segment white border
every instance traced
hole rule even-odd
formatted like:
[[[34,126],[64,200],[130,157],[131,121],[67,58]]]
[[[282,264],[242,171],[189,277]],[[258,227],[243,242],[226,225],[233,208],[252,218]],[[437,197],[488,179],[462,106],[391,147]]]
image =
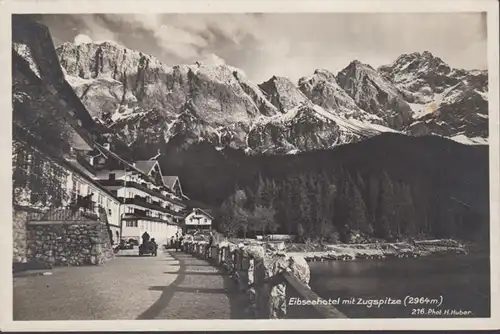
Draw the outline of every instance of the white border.
[[[3,302],[0,329],[4,331],[89,331],[202,330],[263,330],[276,329],[303,330],[377,329],[381,330],[412,329],[500,329],[499,290],[500,286],[499,273],[500,210],[499,201],[499,108],[498,2],[494,0],[455,0],[451,1],[407,0],[341,0],[331,1],[311,0],[307,1],[289,0],[226,0],[210,1],[188,0],[181,1],[175,0],[162,1],[158,0],[85,1],[79,0],[23,0],[0,2],[0,40],[2,44],[0,50],[0,63],[3,69],[0,76],[0,109],[3,115],[0,132],[2,161],[11,161],[11,131],[10,127],[11,95],[10,76],[11,52],[10,13],[137,13],[180,12],[202,13],[233,12],[444,12],[487,12],[488,32],[489,107],[490,153],[490,195],[491,219],[490,223],[491,247],[491,318],[461,319],[335,319],[313,320],[154,320],[104,321],[12,321],[12,274],[11,270],[12,234],[12,225],[7,222],[12,221],[11,192],[11,171],[10,164],[5,163],[0,170],[0,209],[1,215],[0,252],[2,281],[0,298]]]

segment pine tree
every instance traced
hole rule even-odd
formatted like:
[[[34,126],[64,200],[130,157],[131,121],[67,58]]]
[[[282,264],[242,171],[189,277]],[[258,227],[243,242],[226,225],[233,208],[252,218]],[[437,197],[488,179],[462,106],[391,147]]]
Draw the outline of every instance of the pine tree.
[[[309,191],[307,183],[307,179],[305,175],[301,174],[298,178],[298,183],[299,187],[297,188],[298,196],[299,217],[299,221],[301,222],[305,234],[308,235],[311,229],[312,221],[311,222],[312,208],[312,204],[310,200]]]
[[[384,238],[392,238],[393,232],[391,226],[395,220],[395,209],[394,202],[395,204],[394,190],[392,182],[386,172],[383,172],[380,184],[379,200],[377,210],[376,223],[374,227],[375,234],[379,237]]]
[[[367,192],[368,192],[367,202],[367,206],[369,223],[370,224],[369,229],[374,233],[376,223],[378,206],[380,193],[380,179],[376,177],[371,176],[369,180]]]
[[[335,212],[335,217],[334,222],[339,235],[342,242],[347,242],[348,240],[350,211],[349,208],[349,187],[348,174],[340,167],[337,187],[338,191],[335,200],[334,208]]]
[[[217,219],[218,226],[221,232],[222,232],[228,236],[234,236],[240,227],[236,219],[237,211],[237,207],[234,194],[224,201],[219,210],[219,213]]]
[[[348,191],[349,199],[347,203],[348,216],[349,226],[354,229],[360,230],[366,232],[368,229],[367,213],[366,206],[362,197],[359,189],[355,183],[350,182],[348,185]]]
[[[404,185],[403,190],[402,197],[405,204],[405,212],[406,224],[404,234],[411,236],[415,236],[417,233],[417,219],[415,207],[410,187],[409,185]]]
[[[276,230],[277,226],[275,221],[275,217],[276,211],[271,207],[267,206],[263,206],[258,205],[254,209],[249,216],[249,226],[256,232],[260,231],[264,237],[267,231],[271,231],[272,232]]]

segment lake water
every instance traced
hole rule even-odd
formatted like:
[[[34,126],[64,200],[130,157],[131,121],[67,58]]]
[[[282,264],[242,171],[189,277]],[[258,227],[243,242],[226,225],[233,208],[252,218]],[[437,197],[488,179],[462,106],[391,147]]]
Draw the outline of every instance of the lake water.
[[[311,274],[310,287],[324,299],[330,299],[333,304],[340,301],[341,305],[334,305],[350,318],[452,317],[451,313],[445,314],[445,310],[460,310],[468,312],[468,317],[490,317],[490,263],[488,255],[474,255],[456,256],[437,256],[418,258],[396,258],[376,260],[310,262]],[[400,299],[401,305],[385,303],[381,307],[356,304],[389,298],[396,302]],[[404,306],[404,300],[416,302],[412,297],[419,297],[418,302],[424,303]],[[344,300],[352,301],[354,297],[354,304],[348,306]],[[436,303],[442,303],[439,307]]]

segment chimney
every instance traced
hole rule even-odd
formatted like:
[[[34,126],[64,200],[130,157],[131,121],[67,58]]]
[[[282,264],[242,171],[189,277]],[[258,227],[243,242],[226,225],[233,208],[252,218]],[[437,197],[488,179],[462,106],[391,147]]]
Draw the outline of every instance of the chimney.
[[[105,149],[110,150],[111,148],[110,143],[104,143],[103,146]]]

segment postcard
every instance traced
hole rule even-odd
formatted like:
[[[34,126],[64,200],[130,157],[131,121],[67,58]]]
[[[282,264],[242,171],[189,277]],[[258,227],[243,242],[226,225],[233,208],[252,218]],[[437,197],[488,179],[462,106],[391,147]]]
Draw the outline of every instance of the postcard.
[[[1,138],[4,155],[2,197],[3,330],[89,331],[328,329],[499,329],[499,226],[498,3],[494,1],[275,1],[9,1],[2,4],[2,104],[5,116]]]

